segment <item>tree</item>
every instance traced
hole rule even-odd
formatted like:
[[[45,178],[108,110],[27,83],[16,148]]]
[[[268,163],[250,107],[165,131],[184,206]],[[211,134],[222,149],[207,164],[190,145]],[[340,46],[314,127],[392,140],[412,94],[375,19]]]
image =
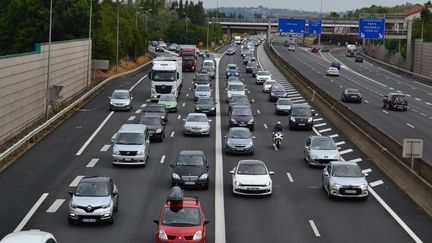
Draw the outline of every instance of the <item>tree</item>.
[[[329,15],[331,17],[340,17],[338,13],[333,11],[331,11]]]
[[[254,19],[262,19],[263,15],[260,13],[254,13]]]

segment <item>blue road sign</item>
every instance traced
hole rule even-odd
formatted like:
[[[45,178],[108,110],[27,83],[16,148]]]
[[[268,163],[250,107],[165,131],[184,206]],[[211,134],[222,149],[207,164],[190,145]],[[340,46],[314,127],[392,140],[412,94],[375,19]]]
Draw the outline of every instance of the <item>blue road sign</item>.
[[[321,34],[321,30],[322,22],[321,20],[317,20],[309,19],[309,23],[308,32],[310,34]]]
[[[299,33],[305,33],[305,29],[306,23],[305,19],[287,19],[279,18],[278,22],[278,26],[279,32]]]
[[[385,19],[383,18],[361,18],[359,21],[359,37],[363,39],[382,39],[384,38],[385,30]]]

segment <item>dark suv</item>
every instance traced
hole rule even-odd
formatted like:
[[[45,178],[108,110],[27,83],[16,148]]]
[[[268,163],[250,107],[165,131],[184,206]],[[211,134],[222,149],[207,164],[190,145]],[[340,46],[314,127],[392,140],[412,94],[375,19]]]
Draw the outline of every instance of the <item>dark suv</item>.
[[[295,128],[304,128],[308,130],[312,130],[313,126],[313,118],[314,114],[312,111],[310,106],[306,104],[293,104],[291,108],[291,112],[289,122],[289,129],[291,130]]]
[[[206,157],[202,151],[192,150],[185,150],[180,152],[178,156],[175,164],[169,165],[173,168],[172,181],[172,186],[189,187],[201,187],[205,189],[208,189],[209,182],[208,173],[209,166]]]
[[[157,140],[161,142],[164,140],[165,136],[165,126],[163,123],[162,119],[159,114],[146,113],[146,114],[141,117],[140,125],[141,124],[147,125],[146,126],[150,135],[150,139],[155,140]]]
[[[272,85],[269,91],[269,100],[272,102],[274,102],[278,100],[278,98],[283,98],[287,97],[287,92],[283,85],[277,83]]]
[[[406,95],[399,93],[388,93],[388,94],[384,96],[383,103],[383,107],[387,109],[399,109],[405,111],[407,110],[408,106],[408,100]]]
[[[154,114],[158,114],[161,118],[163,122],[163,124],[166,124],[168,120],[166,106],[162,104],[150,104],[146,106],[143,111],[144,111],[144,114],[150,114],[148,113]]]

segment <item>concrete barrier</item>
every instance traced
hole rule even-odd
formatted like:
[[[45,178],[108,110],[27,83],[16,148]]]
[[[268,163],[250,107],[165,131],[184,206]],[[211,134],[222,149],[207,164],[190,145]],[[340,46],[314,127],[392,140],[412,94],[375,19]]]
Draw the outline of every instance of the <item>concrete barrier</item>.
[[[422,160],[415,160],[415,171],[410,170],[409,161],[401,157],[402,153],[402,146],[396,141],[379,129],[372,125],[364,119],[334,98],[329,95],[295,69],[275,51],[271,45],[266,45],[265,50],[274,64],[281,72],[303,96],[307,99],[323,114],[345,135],[365,153],[379,167],[405,192],[422,208],[430,215],[432,215],[432,167]]]

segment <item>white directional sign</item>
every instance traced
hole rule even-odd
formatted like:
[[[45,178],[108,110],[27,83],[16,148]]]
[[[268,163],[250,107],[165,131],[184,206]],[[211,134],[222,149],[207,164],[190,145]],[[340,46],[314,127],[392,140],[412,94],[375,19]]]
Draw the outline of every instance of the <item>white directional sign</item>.
[[[406,158],[422,158],[423,156],[423,142],[424,142],[422,138],[404,138],[403,141],[403,157]]]

